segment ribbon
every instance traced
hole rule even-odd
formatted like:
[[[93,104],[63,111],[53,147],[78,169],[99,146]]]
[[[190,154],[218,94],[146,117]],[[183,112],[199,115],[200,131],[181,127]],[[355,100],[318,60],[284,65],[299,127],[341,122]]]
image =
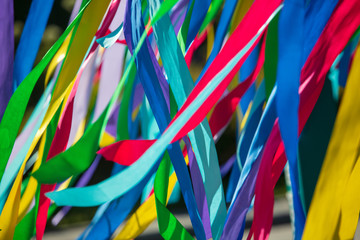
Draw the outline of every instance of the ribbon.
[[[0,156],[0,177],[3,177],[4,170],[17,134],[20,127],[21,121],[23,116],[32,91],[38,79],[45,68],[62,44],[67,36],[73,28],[78,22],[82,13],[86,8],[89,4],[86,4],[79,14],[55,43],[52,47],[39,63],[29,74],[23,81],[19,86],[15,92],[10,100],[5,112],[2,120],[0,124],[0,132],[2,137],[0,140],[0,145],[2,150]]]
[[[0,120],[1,120],[5,111],[7,105],[10,99],[12,92],[13,74],[12,70],[13,66],[14,50],[14,42],[13,38],[14,32],[14,22],[13,18],[14,16],[13,3],[11,0],[7,0],[3,2],[0,14],[1,18],[0,29],[1,34],[0,41],[0,46],[1,51],[0,64],[1,68],[0,69]],[[0,177],[2,175],[0,169]]]
[[[14,74],[13,87],[14,91],[21,83],[30,72],[33,66],[41,41],[54,1],[54,0],[46,1],[48,0],[36,0],[31,2],[30,10],[27,16],[26,20],[16,52],[14,62]]]
[[[95,205],[104,201],[105,202],[114,197],[119,196],[127,191],[139,181],[139,174],[131,174],[136,169],[137,173],[146,171],[144,169],[151,169],[159,156],[164,151],[159,151],[159,149],[163,149],[168,145],[165,143],[170,143],[179,132],[175,129],[180,129],[190,117],[190,113],[194,113],[194,109],[198,108],[201,103],[197,102],[196,104],[192,104],[186,108],[186,114],[182,114],[180,120],[174,121],[170,128],[145,152],[139,160],[119,174],[109,178],[101,183],[90,187],[73,189],[69,189],[57,192],[46,194],[51,198],[55,200],[58,204],[71,205],[75,204],[88,205]],[[243,56],[244,52],[240,52],[236,59],[233,59],[230,64],[236,65],[237,59]],[[113,189],[111,186],[119,181],[123,187],[118,189]],[[201,102],[202,101],[209,96],[209,93],[200,95]],[[247,47],[250,48],[250,46],[260,35],[259,33]],[[277,9],[274,14],[270,16],[270,19],[274,16],[279,9]],[[269,20],[265,22],[264,26],[266,26],[270,20]],[[218,82],[220,80],[219,76],[215,78]],[[65,198],[61,197],[61,195],[69,195]],[[97,191],[104,192],[100,194],[96,194]],[[215,80],[212,85],[217,85]],[[76,201],[72,202],[72,199],[77,199]],[[152,162],[148,160],[152,158]],[[68,197],[71,193],[72,197]],[[231,71],[228,68],[227,71]]]
[[[322,239],[334,238],[340,234],[340,238],[344,239],[355,235],[356,225],[353,217],[349,213],[356,212],[357,204],[350,206],[348,188],[351,189],[354,183],[354,178],[351,174],[352,171],[357,171],[358,147],[360,126],[357,121],[358,117],[359,109],[357,109],[359,105],[356,90],[359,86],[358,78],[360,73],[358,66],[360,59],[360,52],[357,50],[342,101],[335,122],[334,127],[324,161],[315,190],[309,211],[304,231],[303,238],[307,239],[315,237]],[[347,9],[351,12],[356,11],[355,6],[343,5],[339,6],[338,11]],[[341,208],[345,216],[340,217]],[[340,223],[340,231],[335,227]],[[325,216],[319,214],[327,212]],[[348,210],[354,208],[355,211]],[[350,225],[345,226],[346,222]],[[338,177],[334,179],[335,174]],[[348,219],[344,218],[348,215]]]
[[[283,9],[280,14],[278,26],[278,58],[276,78],[276,83],[278,90],[278,94],[276,100],[276,105],[279,122],[280,133],[284,143],[286,155],[289,163],[293,199],[295,215],[295,240],[301,238],[305,218],[301,205],[298,192],[298,171],[296,162],[298,141],[297,137],[298,133],[298,118],[300,77],[302,57],[302,50],[304,46],[304,32],[303,28],[305,19],[305,1],[301,0],[297,1],[285,0]]]

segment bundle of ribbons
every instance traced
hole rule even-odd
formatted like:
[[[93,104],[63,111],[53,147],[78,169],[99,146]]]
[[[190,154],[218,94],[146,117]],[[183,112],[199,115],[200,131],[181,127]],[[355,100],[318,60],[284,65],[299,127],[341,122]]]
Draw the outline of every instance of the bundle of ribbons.
[[[0,239],[42,239],[47,223],[56,225],[72,207],[99,207],[91,222],[78,239],[135,239],[156,219],[163,239],[243,239],[247,211],[253,209],[253,220],[247,239],[268,239],[273,222],[274,188],[284,171],[287,178],[294,239],[350,239],[354,236],[359,217],[360,201],[360,88],[360,0],[76,0],[67,28],[38,63],[34,62],[55,0],[33,0],[17,48],[14,52],[14,13],[12,0],[2,0],[0,8],[0,196]],[[235,121],[236,147],[231,158],[220,165],[215,144]],[[167,206],[170,196],[181,194],[193,228],[191,233],[181,224]],[[100,161],[113,161],[111,175],[97,184],[89,184]],[[205,53],[198,50],[202,45],[206,52],[205,61],[196,77],[189,70],[194,56]],[[45,86],[41,97],[34,108],[27,105],[41,78]],[[223,187],[223,176],[228,176],[227,188]]]

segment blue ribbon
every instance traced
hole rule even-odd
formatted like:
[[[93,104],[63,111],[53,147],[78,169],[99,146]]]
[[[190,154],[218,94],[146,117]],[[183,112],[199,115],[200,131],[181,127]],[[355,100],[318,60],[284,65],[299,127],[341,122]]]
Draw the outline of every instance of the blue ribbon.
[[[191,17],[189,25],[189,28],[186,41],[186,49],[188,48],[191,43],[195,38],[198,32],[210,6],[211,0],[191,0],[188,5],[188,10],[186,11],[189,11],[191,5],[194,4],[193,10],[191,13]]]
[[[298,188],[299,188],[299,183],[297,159],[298,131],[299,84],[301,69],[320,35],[337,2],[338,1],[322,1],[286,0],[279,21],[279,46],[277,78],[278,93],[277,100],[277,110],[279,118],[279,126],[290,168],[290,176],[293,195],[293,200],[295,216],[295,239],[301,239],[302,234],[305,222],[305,216],[300,199]]]
[[[269,136],[276,118],[276,103],[275,105],[277,91],[277,87],[275,87],[272,92],[269,98],[268,104],[267,104],[256,131],[249,150],[245,164],[240,176],[235,193],[230,206],[222,237],[221,239],[236,239],[240,236],[242,225],[254,194],[257,173],[260,165],[261,156],[266,142]]]
[[[201,78],[220,51],[225,37],[228,29],[228,27],[234,12],[238,1],[236,0],[226,0],[220,19],[216,32],[213,47],[209,57],[199,77],[196,82],[198,82]]]
[[[14,91],[20,84],[23,80],[30,72],[33,66],[41,41],[48,20],[53,4],[54,0],[33,0],[31,4],[30,8],[18,46],[16,51],[14,63],[14,79],[13,83]]]
[[[145,93],[147,97],[161,132],[164,132],[171,120],[167,104],[159,82],[159,78],[165,78],[161,73],[160,65],[158,65],[154,54],[151,49],[150,43],[146,39],[146,44],[141,48],[135,60],[140,80],[144,88]],[[178,142],[173,144],[169,145],[167,149],[179,182],[194,230],[195,233],[198,239],[206,239],[199,212],[197,208],[189,174]],[[129,45],[132,44],[132,47],[129,47],[130,51],[137,45],[145,28],[141,16],[141,3],[137,0],[129,0],[125,17],[124,30],[126,40]]]

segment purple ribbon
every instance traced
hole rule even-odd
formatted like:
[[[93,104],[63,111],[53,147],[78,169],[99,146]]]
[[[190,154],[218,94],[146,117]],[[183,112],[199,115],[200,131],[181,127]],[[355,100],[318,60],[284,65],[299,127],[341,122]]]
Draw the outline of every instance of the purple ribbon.
[[[13,80],[13,71],[14,49],[14,29],[13,0],[3,0],[0,9],[0,73],[0,121],[4,113],[9,100],[10,100],[12,92]]]

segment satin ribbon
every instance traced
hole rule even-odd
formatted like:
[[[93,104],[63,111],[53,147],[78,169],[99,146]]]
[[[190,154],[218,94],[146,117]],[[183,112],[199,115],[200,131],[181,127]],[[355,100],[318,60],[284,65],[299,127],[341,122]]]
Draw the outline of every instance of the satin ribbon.
[[[0,29],[1,34],[0,39],[0,52],[1,50],[0,63],[1,66],[0,71],[0,120],[2,119],[4,112],[12,94],[13,74],[12,70],[13,66],[14,54],[14,38],[13,40],[14,32],[14,14],[13,3],[11,0],[7,0],[2,2],[2,6],[0,14],[1,18]]]
[[[0,170],[0,177],[3,177],[4,170],[17,134],[20,127],[21,121],[23,116],[32,91],[38,79],[45,68],[62,44],[67,36],[73,28],[79,21],[82,13],[88,5],[85,5],[79,14],[55,43],[52,47],[40,62],[30,73],[24,80],[23,82],[14,93],[12,97],[9,102],[0,125],[0,132],[2,136],[0,140],[0,145],[2,150],[0,157],[1,161]]]
[[[139,181],[138,177],[130,173],[136,169],[137,173],[141,169],[149,169],[153,166],[154,162],[161,153],[160,149],[165,149],[166,143],[170,143],[178,133],[177,129],[181,128],[190,117],[189,113],[193,114],[194,110],[193,108],[198,108],[200,104],[196,103],[187,108],[185,113],[179,120],[174,122],[170,129],[166,131],[159,140],[155,142],[153,146],[147,150],[143,156],[131,166],[118,175],[111,177],[105,181],[97,185],[85,188],[70,189],[54,193],[49,193],[47,194],[50,198],[55,199],[58,204],[64,204],[68,205],[77,204],[97,204],[103,201],[107,201],[113,197],[119,196],[127,191]],[[113,182],[119,181],[123,182],[122,186],[125,186],[121,189],[116,189],[116,191],[112,188]],[[229,63],[235,65],[237,58],[241,58],[245,52],[240,52],[238,56]],[[69,194],[74,194],[74,196],[70,198],[62,198],[60,203],[60,195]],[[94,194],[94,191],[100,191],[107,191],[107,195],[103,194]],[[251,44],[261,35],[259,33],[248,46],[246,49],[250,48]],[[209,93],[200,96],[202,102],[209,94]],[[76,199],[81,200],[70,203],[71,199]],[[266,20],[265,27],[270,20]],[[275,14],[271,15],[270,19],[277,13],[275,11]],[[216,81],[214,81],[213,85],[217,85]],[[149,161],[149,159],[154,159],[153,161]],[[90,194],[91,197],[86,197]],[[216,78],[218,82],[220,79]],[[227,71],[231,71],[228,68]],[[153,156],[150,158],[147,156]]]
[[[54,164],[58,166],[62,166],[63,171],[59,171],[49,176],[45,176],[45,174],[39,174],[35,177],[41,181],[45,181],[51,183],[58,181],[62,181],[75,174],[77,174],[85,170],[90,165],[94,155],[95,155],[94,148],[90,145],[84,143],[91,141],[88,139],[91,139],[92,144],[96,145],[105,129],[107,121],[111,113],[112,108],[116,102],[117,97],[121,91],[124,86],[125,80],[130,74],[131,66],[133,66],[135,57],[141,48],[141,47],[145,40],[146,34],[151,26],[153,24],[159,19],[170,9],[174,2],[167,2],[167,4],[162,5],[157,12],[153,18],[151,23],[146,30],[142,35],[140,39],[140,43],[136,47],[134,51],[134,55],[131,59],[129,67],[125,71],[122,77],[111,98],[109,103],[106,108],[102,114],[88,129],[85,135],[88,140],[81,139],[78,143],[70,148],[66,151],[56,156],[53,160],[48,163],[44,164],[43,169],[44,169]],[[75,163],[81,165],[81,167],[77,167],[74,170],[74,167],[70,168],[68,166],[74,163],[70,160],[74,154],[80,154],[84,159],[84,163]],[[84,156],[82,152],[83,151],[82,146],[87,145],[85,146],[94,150],[90,151],[86,151],[87,154]],[[68,164],[61,161],[62,158],[68,159]],[[48,171],[46,171],[39,168],[38,172],[43,171],[44,173]],[[59,98],[58,100],[54,103],[58,102]]]
[[[276,83],[278,90],[278,94],[276,100],[276,105],[281,136],[285,147],[285,151],[289,164],[295,217],[294,227],[295,225],[295,240],[301,239],[305,218],[298,192],[298,172],[297,163],[298,127],[299,90],[300,80],[300,75],[302,64],[302,50],[304,47],[304,37],[305,5],[305,1],[301,0],[285,0],[283,9],[280,15],[278,24],[278,57],[276,79]]]
[[[13,89],[15,92],[16,89],[30,72],[32,68],[40,46],[41,40],[51,12],[54,0],[46,1],[48,0],[36,0],[31,2],[31,6],[24,25],[19,43],[17,47],[14,62],[14,72]]]
[[[170,164],[171,162],[166,152],[164,158],[159,166],[155,179],[154,186],[154,191],[155,199],[159,230],[161,235],[165,239],[174,239],[174,238],[183,240],[188,239],[194,239],[186,230],[181,224],[175,217],[175,216],[168,211],[165,206],[167,201],[167,191],[169,182]]]
[[[152,60],[154,56],[150,50],[149,42],[146,42],[146,45],[140,50],[136,59],[137,68],[139,72],[139,78],[144,88],[145,93],[148,99],[161,132],[163,132],[170,121],[170,116],[161,88],[159,83],[164,76],[159,72],[159,67],[156,62]],[[195,204],[195,200],[193,191],[191,187],[189,174],[185,166],[185,162],[177,157],[180,149],[177,142],[170,146],[169,145],[168,152],[174,167],[174,169],[177,174],[186,205],[188,209],[191,221],[192,221],[196,236],[200,239],[205,239],[203,226],[202,226],[197,207]],[[140,19],[141,15],[138,1],[128,1],[128,12],[131,17],[131,31],[129,28],[130,23],[127,17],[125,17],[125,22],[124,26],[125,32],[125,37],[128,43],[132,42],[133,45],[131,49],[136,45],[143,26]],[[132,7],[130,11],[130,3]]]
[[[201,122],[199,127],[195,128],[195,130],[189,133],[189,137],[192,144],[203,182],[198,184],[204,184],[206,196],[200,198],[206,197],[207,202],[210,203],[208,211],[210,218],[212,236],[216,239],[221,235],[221,227],[224,221],[226,210],[217,157],[214,144],[207,120]],[[165,16],[152,28],[154,29],[155,39],[158,45],[161,58],[163,59],[165,71],[169,80],[169,84],[174,95],[177,106],[182,106],[193,88],[193,82],[190,73],[182,56],[181,47],[185,42],[178,44],[173,29],[167,16]],[[150,10],[151,17],[156,9],[156,5],[159,5],[159,1],[150,1],[151,5],[154,9]],[[211,236],[206,228],[207,237]],[[162,33],[162,31],[168,34],[165,37]],[[202,202],[200,205],[203,206]],[[186,55],[190,52],[188,51]]]
[[[186,50],[190,44],[196,36],[198,32],[210,6],[211,1],[209,0],[201,0],[203,1],[197,0],[190,0],[187,14],[192,14],[188,16],[190,17],[190,20],[188,30],[186,35],[187,35],[185,42]],[[190,10],[190,5],[193,5],[192,9],[196,9],[196,11]]]

